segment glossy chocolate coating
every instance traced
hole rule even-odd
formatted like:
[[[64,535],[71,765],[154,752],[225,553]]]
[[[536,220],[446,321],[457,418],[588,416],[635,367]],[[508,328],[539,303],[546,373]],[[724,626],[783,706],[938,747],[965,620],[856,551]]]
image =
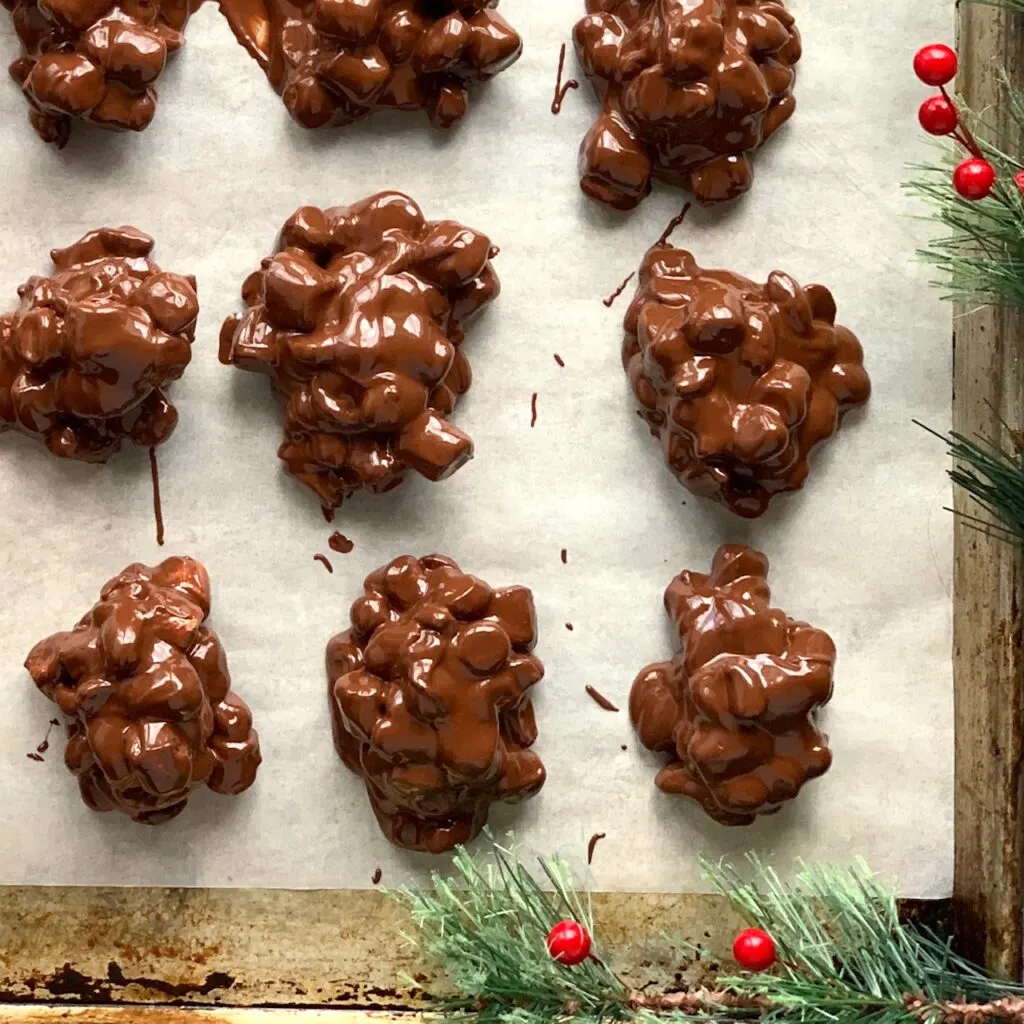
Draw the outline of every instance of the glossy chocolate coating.
[[[815,283],[804,288],[783,272],[773,272],[763,286],[729,271],[700,269],[691,253],[661,243],[649,250],[642,263],[637,291],[626,314],[623,361],[642,416],[662,444],[669,467],[692,492],[719,501],[736,514],[750,518],[764,514],[774,494],[801,488],[809,471],[808,458],[812,447],[835,432],[845,411],[866,402],[871,392],[860,343],[851,331],[835,323],[836,307],[829,289]]]
[[[152,238],[131,227],[95,230],[70,247],[50,251],[56,270],[52,277],[32,277],[17,290],[22,303],[17,311],[0,318],[0,432],[9,427],[40,438],[54,455],[92,462],[104,462],[119,449],[123,439],[144,447],[158,446],[173,433],[178,416],[166,393],[169,384],[180,377],[190,360],[198,307],[195,278],[162,271],[148,256],[154,245]]]
[[[366,577],[364,594],[351,605],[351,628],[331,639],[327,649],[328,689],[336,750],[346,765],[365,780],[367,793],[381,828],[391,843],[437,854],[475,837],[486,823],[490,805],[497,801],[515,802],[537,794],[546,775],[539,757],[528,749],[538,736],[529,691],[543,677],[543,666],[531,652],[536,640],[535,612],[531,591],[519,585],[495,590],[476,577],[463,573],[450,558],[434,555],[419,559],[403,555]]]
[[[157,97],[154,86],[169,56],[182,45],[184,25],[199,2],[183,0],[1,0],[10,12],[25,54],[10,64],[10,74],[22,89],[30,107],[29,120],[41,138],[62,148],[67,143],[74,117],[106,129],[139,131],[147,127],[155,114]]]
[[[261,66],[293,118],[307,128],[350,124],[379,109],[425,110],[435,127],[448,128],[468,112],[468,84],[489,79],[517,61],[523,47],[519,36],[495,9],[498,0],[220,0],[221,9],[237,38]]]
[[[672,660],[645,667],[633,683],[629,711],[641,742],[650,750],[668,753],[670,760],[657,775],[656,785],[665,792],[695,799],[713,819],[725,825],[751,824],[758,814],[771,814],[797,795],[804,783],[825,773],[832,762],[826,739],[815,727],[814,712],[831,698],[835,648],[828,635],[771,607],[767,581],[768,559],[762,554],[742,545],[723,545],[716,553],[710,575],[683,570],[668,586],[664,604],[677,629],[682,647]]]
[[[103,587],[100,600],[71,632],[57,633],[34,646],[25,663],[37,687],[71,719],[64,763],[78,778],[83,801],[95,811],[120,810],[139,823],[160,824],[181,813],[192,790],[204,784],[221,794],[238,794],[252,785],[262,757],[248,706],[232,691],[225,654],[215,631],[202,624],[210,612],[210,584],[205,568],[193,558],[171,557],[154,568],[133,563]]]
[[[751,188],[753,174],[750,156],[793,114],[793,66],[801,56],[800,38],[791,15],[778,0],[692,0],[686,4],[667,0],[586,0],[587,15],[576,24],[574,35],[577,57],[602,102],[601,113],[582,143],[579,159],[582,190],[591,197],[619,209],[632,209],[650,193],[652,177],[688,190],[704,204],[732,200]]]
[[[220,361],[269,375],[284,409],[284,441],[277,452],[290,473],[315,491],[325,509],[334,509],[359,488],[381,493],[398,485],[409,468],[434,481],[448,477],[473,456],[472,440],[447,419],[471,381],[470,367],[461,349],[464,322],[499,294],[499,284],[490,262],[492,248],[488,237],[451,221],[427,222],[416,203],[401,193],[385,191],[347,208],[302,207],[284,224],[277,252],[244,282],[242,294],[249,312],[227,318],[221,333]]]

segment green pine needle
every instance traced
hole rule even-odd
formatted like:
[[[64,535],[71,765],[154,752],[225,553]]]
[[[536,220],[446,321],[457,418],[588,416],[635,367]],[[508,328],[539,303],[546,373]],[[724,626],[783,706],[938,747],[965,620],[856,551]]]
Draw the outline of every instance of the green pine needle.
[[[739,993],[761,997],[768,1007],[762,1021],[848,1024],[872,1020],[881,1024],[912,1024],[921,1020],[921,1012],[906,1005],[909,997],[918,996],[926,1006],[956,999],[982,1001],[1024,993],[1024,987],[993,979],[952,952],[947,943],[930,932],[900,922],[895,894],[876,878],[862,861],[848,869],[801,866],[793,885],[783,883],[774,870],[749,857],[755,881],[746,882],[730,867],[705,863],[704,868],[713,886],[725,895],[747,921],[770,932],[779,948],[780,968],[777,972],[720,979],[720,984]]]
[[[519,1024],[540,1024],[565,1015],[565,1006],[578,1007],[574,1015],[581,1020],[623,1019],[625,988],[601,960],[591,959],[569,971],[550,957],[546,944],[548,932],[560,919],[573,918],[594,934],[589,896],[576,891],[570,867],[558,857],[541,861],[541,868],[554,892],[546,892],[510,850],[492,841],[492,863],[482,864],[460,847],[452,862],[457,876],[454,883],[435,872],[432,876],[433,892],[419,892],[404,888],[395,893],[409,908],[420,933],[413,941],[429,958],[442,963],[462,998],[443,1001],[442,1008],[449,1016],[471,1015],[484,1024],[498,1021]]]
[[[1004,423],[1003,428],[1012,441],[1010,446],[978,434],[972,438],[954,431],[944,436],[918,422],[913,421],[946,443],[955,464],[948,474],[954,485],[965,490],[990,518],[977,517],[961,512],[960,518],[988,535],[1024,546],[1024,454],[1017,445],[1013,434]]]
[[[957,194],[951,183],[954,153],[946,161],[912,166],[916,176],[904,187],[932,208],[931,217],[944,227],[945,233],[931,240],[919,255],[940,270],[940,280],[935,282],[944,289],[945,297],[969,302],[1024,307],[1024,197],[1013,181],[1014,175],[1022,169],[1022,162],[987,140],[995,134],[991,126],[958,100],[958,108],[977,138],[982,150],[997,172],[997,183],[990,196],[980,201],[967,200]],[[1024,93],[1012,86],[1004,73],[1003,82],[1007,97],[1007,111],[1017,126],[1024,132]],[[1010,1],[1024,10],[1024,0]],[[964,158],[958,147],[955,159]]]
[[[741,992],[764,996],[782,1017],[804,1021],[862,1018],[865,1011],[895,1020],[913,1017],[905,1004],[907,994],[920,995],[927,1003],[957,998],[985,1000],[1024,991],[1024,987],[992,979],[950,951],[948,944],[929,932],[900,922],[895,894],[875,877],[861,860],[849,868],[801,866],[793,885],[783,884],[774,870],[751,856],[754,882],[744,882],[731,867],[706,863],[704,867],[713,886],[728,897],[744,919],[770,933],[779,949],[781,969],[777,974],[746,975],[722,980],[722,984]]]
[[[786,883],[753,855],[749,859],[749,881],[728,866],[702,862],[709,880],[748,922],[771,933],[777,945],[780,960],[773,972],[720,978],[715,988],[661,996],[632,992],[609,968],[595,943],[595,958],[572,968],[553,962],[546,949],[547,932],[559,920],[571,916],[594,934],[589,898],[576,890],[569,867],[560,858],[542,859],[539,867],[554,890],[546,892],[510,850],[492,842],[491,863],[483,864],[460,848],[454,860],[455,882],[434,873],[432,892],[402,890],[394,895],[408,907],[419,930],[413,940],[423,954],[441,963],[460,995],[434,1003],[441,1016],[490,1024],[528,1024],[622,1022],[642,1024],[732,1024],[937,1024],[987,1018],[986,1007],[955,1005],[964,1002],[1014,1001],[1024,994],[1024,986],[994,979],[953,953],[946,942],[927,930],[900,922],[895,895],[860,862],[849,869],[801,866],[794,883]]]

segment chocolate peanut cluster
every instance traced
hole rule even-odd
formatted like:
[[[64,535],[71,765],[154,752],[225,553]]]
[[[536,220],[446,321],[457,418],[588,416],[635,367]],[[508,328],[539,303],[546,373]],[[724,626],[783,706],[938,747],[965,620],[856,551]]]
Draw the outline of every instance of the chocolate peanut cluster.
[[[335,508],[359,489],[383,493],[398,485],[409,468],[436,482],[452,474],[473,456],[472,440],[448,420],[457,399],[471,384],[471,369],[461,349],[464,323],[499,294],[499,283],[489,260],[497,253],[486,236],[451,221],[428,222],[414,201],[401,193],[385,191],[347,208],[302,207],[283,226],[277,252],[244,282],[242,294],[249,312],[227,318],[221,333],[220,361],[269,375],[284,409],[284,439],[278,451],[289,473],[313,489],[326,510]]]
[[[210,611],[210,583],[204,566],[189,557],[170,557],[155,568],[133,563],[103,587],[99,601],[70,632],[59,632],[35,645],[25,664],[37,687],[71,719],[65,764],[78,779],[83,801],[94,811],[119,810],[142,824],[161,824],[181,813],[191,791],[203,784],[220,794],[238,794],[252,785],[262,757],[248,706],[231,689],[226,657],[216,633],[203,624]]]
[[[751,518],[763,515],[775,493],[800,489],[808,475],[810,449],[835,432],[845,412],[866,402],[871,392],[860,343],[850,330],[835,323],[836,306],[829,289],[815,283],[804,288],[783,272],[772,272],[763,286],[729,271],[701,269],[690,252],[660,243],[649,250],[642,263],[637,291],[626,314],[623,362],[644,420],[662,444],[668,465],[684,485],[697,494],[717,500],[738,515]]]
[[[734,199],[752,187],[751,152],[763,144],[794,112],[793,66],[801,56],[800,38],[791,15],[778,0],[696,0],[686,3],[666,3],[661,0],[587,0],[587,14],[574,28],[574,42],[579,61],[602,102],[601,113],[582,143],[579,160],[582,190],[591,197],[619,209],[632,209],[650,193],[652,177],[687,190],[705,204]]]
[[[29,120],[41,139],[62,147],[68,142],[73,118],[81,119],[105,129],[141,131],[153,120],[157,101],[155,85],[169,55],[182,45],[185,24],[198,3],[185,0],[1,0],[11,15],[25,53],[10,65],[10,73],[29,102]]]
[[[665,607],[676,626],[682,647],[672,660],[647,666],[636,678],[630,696],[630,715],[642,743],[650,750],[666,753],[670,759],[655,779],[662,791],[695,799],[713,819],[724,825],[750,825],[758,814],[771,814],[797,795],[804,783],[825,773],[832,762],[826,739],[815,726],[814,712],[831,698],[835,648],[828,635],[770,606],[767,557],[745,546],[725,544],[716,553],[710,575],[685,570],[670,583],[665,594]]]
[[[467,114],[469,84],[491,78],[517,61],[523,45],[519,36],[495,9],[498,0],[221,0],[221,8],[237,37],[263,69],[293,118],[307,128],[352,124],[378,109],[424,110],[437,128],[448,128]]]
[[[52,277],[32,277],[17,290],[22,303],[17,311],[0,318],[0,431],[9,428],[40,438],[54,455],[90,462],[105,462],[126,441],[150,448],[166,441],[177,424],[177,412],[167,396],[168,385],[181,376],[190,360],[198,309],[195,278],[162,271],[149,257],[154,239],[130,226],[93,231],[71,246],[50,252],[56,270]]]
[[[330,640],[327,650],[329,696],[335,745],[343,762],[364,780],[372,808],[386,837],[399,846],[438,854],[475,837],[486,823],[490,805],[497,801],[515,802],[535,795],[546,780],[544,766],[530,748],[538,735],[529,691],[543,677],[543,666],[531,652],[537,637],[532,593],[521,585],[496,590],[463,572],[450,558],[434,555],[419,559],[403,555],[366,577],[365,592],[351,608],[351,628]]]

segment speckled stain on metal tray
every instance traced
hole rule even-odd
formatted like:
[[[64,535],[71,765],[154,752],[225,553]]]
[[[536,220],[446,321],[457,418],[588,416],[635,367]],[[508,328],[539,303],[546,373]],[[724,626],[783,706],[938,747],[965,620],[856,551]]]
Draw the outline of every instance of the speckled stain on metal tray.
[[[415,959],[400,933],[411,927],[402,909],[380,891],[306,891],[28,887],[0,889],[0,1002],[165,1003],[248,1006],[326,1006],[356,1009],[404,1009],[424,1006],[422,988],[405,986],[399,975],[408,974],[423,988],[439,991],[438,973]],[[607,948],[615,952],[611,963],[628,985],[638,989],[650,984],[671,988],[699,982],[718,971],[740,922],[721,898],[707,895],[639,894],[594,894],[599,931]],[[924,904],[931,922],[948,908],[947,900]],[[669,944],[666,934],[697,947],[700,957],[687,956],[685,946]]]

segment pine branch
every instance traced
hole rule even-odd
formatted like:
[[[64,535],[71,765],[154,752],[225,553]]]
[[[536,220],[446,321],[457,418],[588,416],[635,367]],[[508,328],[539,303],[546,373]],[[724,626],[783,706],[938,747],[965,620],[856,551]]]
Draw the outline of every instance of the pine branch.
[[[979,435],[972,438],[956,432],[942,435],[918,422],[913,421],[946,443],[955,464],[948,474],[954,485],[965,490],[991,519],[987,519],[960,512],[961,518],[988,535],[1024,546],[1024,437],[1013,431],[1004,423],[1002,427],[1009,440],[1009,444]]]
[[[428,957],[442,963],[462,997],[443,1001],[442,1008],[447,1015],[470,1015],[483,1024],[492,1021],[514,1021],[518,1024],[544,1023],[563,1016],[611,1020],[624,1018],[626,989],[600,959],[591,959],[569,971],[547,955],[546,941],[549,930],[561,919],[572,918],[594,931],[589,899],[574,889],[570,867],[558,857],[540,862],[554,892],[545,892],[512,852],[492,841],[493,864],[483,866],[461,848],[452,861],[457,877],[456,885],[436,873],[432,875],[433,892],[419,892],[404,888],[395,895],[409,907],[420,934],[413,941]]]
[[[1024,986],[994,979],[953,953],[947,943],[929,931],[900,922],[895,896],[861,863],[849,869],[802,866],[794,884],[787,884],[754,857],[749,858],[750,881],[727,866],[703,863],[708,878],[748,922],[771,933],[780,955],[774,972],[719,978],[715,987],[661,994],[632,991],[607,967],[602,953],[573,968],[555,962],[546,951],[547,932],[567,914],[593,931],[588,897],[575,888],[567,865],[557,857],[539,862],[554,891],[545,892],[510,850],[492,843],[493,864],[483,867],[462,849],[455,858],[456,884],[434,874],[432,893],[402,890],[395,895],[409,907],[420,932],[413,940],[422,951],[442,964],[461,995],[436,1003],[440,1015],[487,1024],[528,1024],[622,1022],[641,1024],[905,1024],[1024,1024]]]
[[[1007,1010],[1024,991],[1021,986],[995,980],[953,953],[946,942],[928,931],[900,923],[895,896],[860,862],[850,869],[802,866],[794,885],[784,885],[773,870],[750,858],[756,881],[746,882],[729,867],[705,864],[705,870],[716,889],[728,896],[742,917],[771,933],[781,953],[778,973],[719,979],[722,986],[739,994],[758,997],[769,1007],[762,1020],[836,1023],[868,1020],[887,1024],[952,1023],[959,1016],[966,1022],[982,1003],[1003,999]]]
[[[932,239],[918,255],[938,268],[945,297],[969,302],[1024,307],[1024,199],[1013,178],[1022,168],[1022,162],[993,143],[997,129],[958,100],[957,107],[985,156],[997,172],[997,183],[989,197],[973,201],[962,198],[951,186],[950,175],[955,154],[951,151],[943,162],[914,165],[915,177],[903,186],[932,208],[931,215],[947,232]],[[1003,82],[1009,116],[1018,129],[1024,132],[1024,93],[1014,87],[1004,73]],[[1024,0],[1008,0],[1023,11]]]

